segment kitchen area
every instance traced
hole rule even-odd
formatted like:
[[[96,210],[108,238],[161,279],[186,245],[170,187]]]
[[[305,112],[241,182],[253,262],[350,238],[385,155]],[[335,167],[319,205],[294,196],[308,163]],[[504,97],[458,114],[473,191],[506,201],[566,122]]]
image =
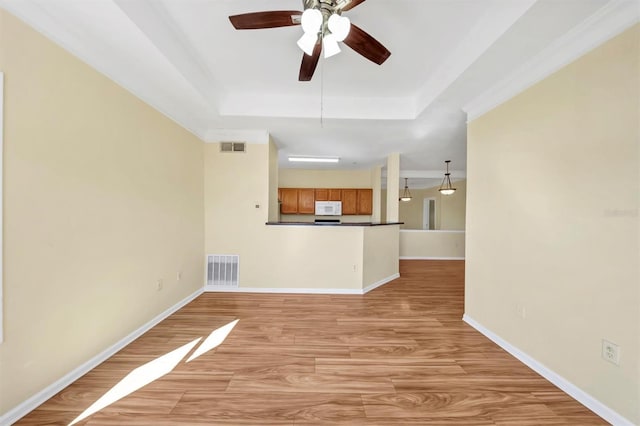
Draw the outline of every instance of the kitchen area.
[[[399,277],[399,261],[402,255],[402,239],[408,236],[416,240],[415,247],[433,247],[435,252],[444,243],[431,244],[422,240],[449,238],[457,235],[438,231],[408,232],[404,237],[401,232],[399,193],[400,171],[398,154],[390,155],[386,164],[386,177],[382,175],[382,165],[369,168],[345,169],[279,168],[278,149],[272,141],[267,140],[261,143],[248,143],[246,152],[236,153],[222,152],[219,143],[206,144],[204,179],[205,251],[208,256],[233,255],[239,258],[239,277],[237,289],[217,289],[217,291],[268,292],[331,294],[362,294]],[[419,256],[438,256],[429,252]],[[383,190],[383,180],[388,188]]]

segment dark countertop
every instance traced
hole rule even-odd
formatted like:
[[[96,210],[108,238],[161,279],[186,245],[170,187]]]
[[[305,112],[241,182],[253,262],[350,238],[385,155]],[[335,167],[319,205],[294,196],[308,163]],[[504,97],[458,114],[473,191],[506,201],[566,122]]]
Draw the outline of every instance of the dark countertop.
[[[281,226],[352,226],[350,227],[357,226],[369,227],[376,226],[397,225],[401,225],[404,223],[402,222],[349,222],[331,223],[301,222],[267,222],[266,225]]]

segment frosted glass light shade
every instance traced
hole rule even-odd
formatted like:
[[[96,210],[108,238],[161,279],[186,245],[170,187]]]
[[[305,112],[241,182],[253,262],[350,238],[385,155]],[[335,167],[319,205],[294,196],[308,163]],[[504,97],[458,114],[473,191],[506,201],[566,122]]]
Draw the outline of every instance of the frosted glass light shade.
[[[323,43],[324,57],[328,58],[337,54],[341,52],[341,50],[336,39],[335,35],[331,34],[327,34],[323,39]]]
[[[331,32],[336,38],[337,41],[340,42],[344,41],[348,35],[350,31],[351,25],[349,18],[341,16],[337,14],[332,14],[328,20],[328,27]]]
[[[318,40],[317,34],[306,33],[298,40],[297,44],[307,55],[312,56],[314,48]]]
[[[301,19],[301,25],[305,34],[316,34],[319,32],[323,22],[323,17],[321,12],[317,9],[308,9],[303,12]]]
[[[452,188],[450,189],[440,189],[439,192],[444,195],[450,195],[454,193],[456,189]]]

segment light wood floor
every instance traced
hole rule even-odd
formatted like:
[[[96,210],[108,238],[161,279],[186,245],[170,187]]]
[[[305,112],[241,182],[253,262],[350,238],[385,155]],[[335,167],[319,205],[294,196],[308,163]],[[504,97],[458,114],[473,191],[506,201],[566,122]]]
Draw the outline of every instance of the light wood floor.
[[[599,425],[605,422],[461,321],[463,311],[464,263],[460,261],[402,261],[401,278],[363,296],[229,294],[204,294],[21,420],[18,425],[68,424],[135,368],[239,318],[238,324],[221,346],[188,363],[182,360],[172,372],[91,416],[78,424],[97,425],[335,425]]]

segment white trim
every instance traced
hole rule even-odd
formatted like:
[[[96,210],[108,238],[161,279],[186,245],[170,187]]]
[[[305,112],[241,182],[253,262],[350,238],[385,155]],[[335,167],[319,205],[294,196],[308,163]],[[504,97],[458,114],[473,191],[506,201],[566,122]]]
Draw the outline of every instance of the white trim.
[[[368,286],[363,289],[362,293],[365,294],[371,291],[400,277],[400,273],[396,273],[392,275],[374,283]]]
[[[4,271],[3,266],[3,247],[4,243],[3,236],[3,132],[4,134],[3,125],[4,75],[4,73],[0,72],[0,345],[3,341],[3,316],[3,307],[4,303],[3,298],[3,275]]]
[[[506,341],[474,320],[465,313],[462,320],[481,333],[527,366],[532,369],[586,407],[613,425],[620,426],[633,426],[633,423],[621,415],[581,389],[563,377],[519,349]]]
[[[402,260],[465,260],[465,257],[431,257],[411,256],[400,256],[399,259]]]
[[[463,230],[435,230],[413,229],[401,229],[400,232],[409,233],[464,233],[467,231]]]
[[[0,425],[8,425],[17,421],[39,406],[69,385],[100,364],[166,318],[202,294],[202,288],[193,293],[169,308],[116,343],[73,370],[55,382],[15,407],[0,417]]]
[[[472,121],[503,103],[602,44],[630,27],[640,20],[640,13],[637,1],[619,0],[612,0],[594,14],[553,43],[502,80],[477,97],[466,104],[462,109],[468,114],[468,122]]]
[[[270,293],[279,294],[283,293],[300,294],[328,294],[351,295],[359,295],[363,294],[361,289],[343,289],[329,288],[325,289],[303,288],[284,288],[250,287],[228,288],[213,288],[208,286],[204,288],[205,292],[236,293]]]
[[[485,55],[489,49],[509,31],[519,19],[523,17],[538,0],[520,0],[518,1],[486,1],[488,7],[468,29],[465,35],[436,68],[429,71],[429,76],[415,97],[416,116],[420,115],[430,106],[449,88],[464,75],[477,60]]]
[[[250,287],[228,288],[219,287],[215,288],[206,286],[203,291],[208,292],[233,293],[254,293],[291,294],[324,294],[347,295],[362,295],[395,279],[400,277],[399,273],[390,276],[368,286],[363,289],[350,289],[328,288],[284,288]]]

